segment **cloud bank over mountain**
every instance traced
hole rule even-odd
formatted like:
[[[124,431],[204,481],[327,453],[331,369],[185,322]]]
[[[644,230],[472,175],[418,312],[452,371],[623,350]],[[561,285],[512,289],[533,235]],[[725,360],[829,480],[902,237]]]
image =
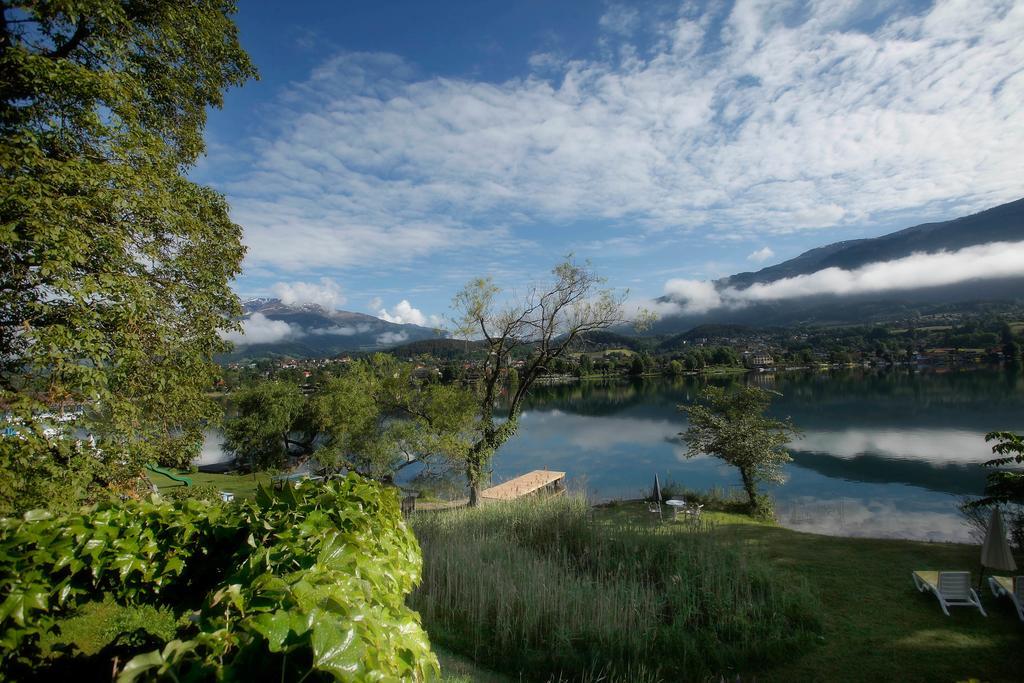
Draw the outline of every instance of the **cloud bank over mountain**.
[[[272,289],[277,298],[286,305],[307,304],[313,304],[318,305],[329,311],[335,311],[348,300],[342,293],[341,287],[333,278],[323,277],[317,283],[299,282],[277,282]]]
[[[224,335],[225,339],[240,348],[252,345],[272,344],[305,336],[305,332],[299,326],[293,325],[281,320],[270,319],[259,311],[242,320],[242,331],[232,331]]]
[[[739,308],[752,303],[783,300],[823,295],[848,295],[871,294],[953,285],[974,280],[989,280],[1024,276],[1024,242],[1000,242],[973,246],[958,250],[914,254],[903,258],[873,263],[854,269],[828,268],[811,273],[738,288],[705,281],[673,279],[665,283],[665,294],[681,313],[700,314],[719,308]]]
[[[437,315],[426,315],[418,309],[413,307],[408,300],[404,299],[394,306],[390,311],[382,307],[377,311],[377,317],[388,322],[399,324],[412,324],[425,327],[441,327],[444,321]],[[380,301],[378,300],[376,305],[381,306]]]
[[[375,351],[409,341],[444,338],[444,331],[417,325],[411,322],[395,322],[360,313],[329,308],[308,302],[310,296],[319,296],[324,293],[315,288],[299,288],[299,292],[308,295],[289,303],[277,298],[253,298],[243,302],[244,317],[240,322],[242,329],[225,334],[224,338],[234,344],[234,350],[224,356],[222,360],[238,360],[273,355],[285,355],[295,357],[329,357],[343,353]],[[329,282],[324,286],[328,294],[336,290]]]

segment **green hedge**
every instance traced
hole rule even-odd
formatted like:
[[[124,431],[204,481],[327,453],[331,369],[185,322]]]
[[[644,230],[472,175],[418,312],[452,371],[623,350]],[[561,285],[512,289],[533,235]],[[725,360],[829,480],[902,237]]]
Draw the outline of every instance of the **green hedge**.
[[[0,678],[18,678],[41,664],[40,636],[59,631],[59,622],[80,604],[107,596],[126,604],[170,605],[179,610],[194,610],[189,627],[158,651],[138,654],[122,669],[121,681],[170,677],[180,680],[297,680],[310,673],[310,680],[425,680],[440,672],[418,615],[403,602],[421,578],[421,559],[417,542],[402,519],[395,493],[351,474],[347,479],[313,487],[287,488],[276,496],[260,490],[256,500],[224,505],[188,500],[172,504],[156,501],[105,505],[76,515],[58,516],[35,510],[20,520],[0,519]]]

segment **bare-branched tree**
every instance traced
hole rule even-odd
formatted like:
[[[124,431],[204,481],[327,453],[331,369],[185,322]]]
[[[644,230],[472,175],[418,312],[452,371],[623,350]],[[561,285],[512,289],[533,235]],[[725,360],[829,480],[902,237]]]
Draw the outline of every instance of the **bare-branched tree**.
[[[479,388],[479,414],[472,444],[465,454],[465,471],[470,491],[470,506],[478,505],[481,485],[488,464],[495,453],[516,431],[523,401],[536,379],[546,373],[552,360],[564,355],[582,336],[624,322],[623,305],[625,295],[603,288],[604,280],[596,275],[587,264],[579,265],[570,257],[553,269],[553,281],[547,285],[532,287],[522,296],[513,296],[509,302],[499,302],[501,291],[490,278],[474,279],[453,298],[457,334],[466,338],[482,338],[486,348]],[[517,369],[518,383],[508,385],[508,396],[497,416],[499,396],[506,386],[506,379],[516,357],[522,357],[523,365]]]

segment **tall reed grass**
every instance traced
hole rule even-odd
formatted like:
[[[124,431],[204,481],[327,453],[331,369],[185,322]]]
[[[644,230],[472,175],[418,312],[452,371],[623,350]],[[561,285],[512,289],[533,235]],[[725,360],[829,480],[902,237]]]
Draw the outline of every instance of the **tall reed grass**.
[[[424,555],[424,582],[410,598],[433,638],[479,662],[533,678],[554,676],[562,680],[693,680],[750,671],[806,646],[818,631],[818,606],[804,583],[771,567],[765,560],[724,540],[705,524],[686,529],[615,526],[596,521],[587,503],[577,496],[551,499],[529,499],[471,509],[417,514],[413,524]]]

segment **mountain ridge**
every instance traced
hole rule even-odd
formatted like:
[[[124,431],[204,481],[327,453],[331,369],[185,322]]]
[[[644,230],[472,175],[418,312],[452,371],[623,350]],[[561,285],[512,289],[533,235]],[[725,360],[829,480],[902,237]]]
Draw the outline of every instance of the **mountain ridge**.
[[[411,341],[445,338],[444,331],[411,324],[394,323],[366,314],[343,310],[329,310],[316,303],[287,304],[277,298],[255,297],[242,301],[243,321],[251,324],[257,315],[279,325],[273,328],[281,333],[281,338],[269,342],[247,343],[244,336],[237,341],[233,351],[218,358],[222,363],[269,356],[287,356],[299,358],[329,357],[346,353],[383,350]],[[287,325],[287,333],[281,325]]]
[[[916,253],[933,253],[959,249],[980,244],[1004,241],[1024,241],[1024,198],[976,213],[950,220],[919,224],[877,237],[840,241],[811,249],[793,258],[757,271],[738,273],[723,279],[725,285],[741,288],[752,284],[767,282],[835,267],[850,270],[875,262],[892,260]]]
[[[1024,309],[1024,276],[995,279],[976,279],[938,286],[844,295],[823,294],[757,302],[731,308],[724,306],[705,313],[681,313],[666,315],[652,326],[650,334],[676,334],[704,324],[739,324],[755,326],[816,326],[880,323],[931,315],[963,315],[983,309],[1013,311]],[[732,288],[741,292],[748,287],[811,274],[832,268],[850,271],[871,264],[890,261],[918,254],[931,254],[998,242],[1024,242],[1024,198],[973,214],[946,221],[923,223],[877,237],[841,241],[810,249],[791,259],[751,272],[741,272],[713,282],[717,289]],[[682,303],[669,294],[658,299],[662,303]]]

